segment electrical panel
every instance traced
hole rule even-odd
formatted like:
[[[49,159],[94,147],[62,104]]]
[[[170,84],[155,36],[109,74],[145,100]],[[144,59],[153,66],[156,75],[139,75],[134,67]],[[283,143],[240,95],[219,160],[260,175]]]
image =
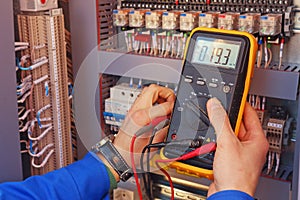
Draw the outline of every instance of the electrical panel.
[[[17,74],[19,82],[17,88],[19,111],[20,132],[22,140],[22,152],[29,154],[31,170],[32,175],[44,174],[48,172],[65,166],[73,162],[71,131],[71,122],[68,73],[67,68],[66,42],[65,37],[64,16],[61,9],[53,9],[48,12],[38,13],[24,13],[18,15],[19,37],[21,42],[16,44],[22,45],[23,49],[18,47],[17,62],[18,69]]]
[[[196,27],[204,27],[245,31],[255,35],[259,48],[248,102],[256,109],[270,146],[255,198],[260,199],[291,199],[296,200],[298,196],[299,144],[299,126],[297,122],[299,118],[299,98],[298,86],[300,69],[299,65],[300,61],[291,50],[298,45],[299,35],[294,33],[294,2],[290,0],[282,1],[259,1],[245,0],[235,1],[229,0],[221,1],[217,0],[207,1],[189,1],[177,0],[173,2],[169,1],[149,1],[127,0],[110,4],[110,9],[105,16],[99,14],[105,1],[97,1],[99,8],[95,18],[89,16],[88,21],[110,21],[111,17],[115,19],[111,34],[96,28],[96,32],[91,32],[84,38],[88,41],[97,34],[99,47],[96,51],[99,59],[94,61],[101,67],[96,71],[100,74],[99,99],[99,112],[101,124],[104,128],[106,134],[117,133],[133,99],[128,96],[126,103],[120,104],[119,100],[126,96],[115,95],[120,87],[125,86],[124,94],[138,86],[142,88],[150,83],[157,84],[171,88],[176,94],[179,76],[186,43],[191,30]],[[175,189],[180,196],[175,196],[179,199],[205,199],[207,188],[210,182],[206,179],[201,177],[195,178],[195,174],[190,174],[186,171],[169,167],[168,171],[173,179],[178,181]],[[154,198],[167,198],[171,197],[169,185],[164,175],[156,171],[150,174]],[[199,194],[188,186],[196,183],[204,186]],[[136,188],[122,184],[124,188],[135,192]],[[85,7],[78,0],[73,5]],[[73,33],[75,38],[79,39],[82,36],[78,33]],[[109,38],[111,46],[107,46],[107,40],[101,38]],[[79,20],[77,16],[72,16],[73,21]],[[83,55],[81,51],[77,50],[77,55]],[[90,11],[87,6],[84,12],[88,13]],[[90,24],[91,31],[95,25]],[[157,182],[157,177],[162,180]],[[271,187],[273,192],[268,191]],[[110,84],[106,84],[109,80]]]

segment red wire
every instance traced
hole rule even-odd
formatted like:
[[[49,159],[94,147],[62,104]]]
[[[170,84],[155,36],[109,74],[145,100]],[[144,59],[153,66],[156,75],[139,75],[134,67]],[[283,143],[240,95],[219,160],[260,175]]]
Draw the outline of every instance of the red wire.
[[[171,200],[174,200],[174,186],[172,180],[170,176],[166,170],[159,166],[158,162],[157,161],[155,162],[157,166],[162,172],[163,173],[164,173],[168,180],[171,190]]]
[[[181,160],[186,160],[196,156],[202,155],[208,153],[209,153],[216,150],[216,143],[212,142],[210,143],[208,143],[196,149],[195,150],[184,155],[176,158],[170,159],[164,159],[156,160],[156,162],[155,162],[158,168],[165,174],[168,179],[171,190],[171,200],[174,200],[174,188],[172,180],[170,176],[167,172],[167,171],[160,167],[158,163],[160,162],[164,163],[167,162],[171,162]]]
[[[134,135],[131,140],[130,149],[130,155],[132,168],[136,184],[138,192],[138,194],[140,198],[140,200],[144,199],[143,198],[142,192],[141,189],[139,182],[136,168],[134,158],[134,144],[137,137],[135,134]]]
[[[161,163],[172,162],[182,160],[186,160],[194,157],[197,156],[209,153],[216,150],[216,144],[214,142],[210,142],[188,153],[176,158],[168,159],[164,159],[156,160],[156,162],[163,162]]]

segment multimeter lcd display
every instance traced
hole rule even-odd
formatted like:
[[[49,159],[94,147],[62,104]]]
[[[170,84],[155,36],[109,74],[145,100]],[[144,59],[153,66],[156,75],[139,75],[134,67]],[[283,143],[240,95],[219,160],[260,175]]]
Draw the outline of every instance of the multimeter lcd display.
[[[192,57],[191,63],[198,64],[202,64],[211,66],[222,67],[233,69],[235,69],[237,62],[241,43],[240,41],[236,41],[220,39],[204,37],[197,37],[195,44],[194,51]]]

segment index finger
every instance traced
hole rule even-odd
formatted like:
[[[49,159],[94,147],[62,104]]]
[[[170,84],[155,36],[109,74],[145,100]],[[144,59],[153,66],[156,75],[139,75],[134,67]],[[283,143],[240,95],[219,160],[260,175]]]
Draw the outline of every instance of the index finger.
[[[164,87],[153,84],[151,84],[147,89],[143,91],[139,97],[137,98],[135,102],[131,108],[131,112],[133,112],[142,109],[148,108],[152,106],[153,106],[153,104],[157,103],[161,103],[162,101],[163,100],[167,102],[174,102],[175,100],[175,95],[173,91],[169,88]]]

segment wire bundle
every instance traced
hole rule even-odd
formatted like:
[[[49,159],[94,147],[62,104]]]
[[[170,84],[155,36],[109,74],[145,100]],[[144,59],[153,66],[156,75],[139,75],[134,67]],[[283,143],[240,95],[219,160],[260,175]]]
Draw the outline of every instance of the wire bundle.
[[[144,133],[149,131],[150,127],[154,127],[147,146],[145,146],[141,154],[140,163],[143,183],[146,189],[146,194],[151,198],[152,197],[151,190],[149,187],[150,179],[149,173],[150,169],[150,148],[157,148],[159,149],[164,147],[170,143],[164,142],[152,144],[154,138],[156,133],[161,129],[168,125],[169,120],[160,122],[157,126],[150,125],[144,127],[139,130],[132,138],[130,146],[130,153],[131,163],[139,197],[141,200],[143,199],[143,195],[139,181],[139,177],[138,176],[134,158],[134,145],[137,138]],[[188,153],[176,158],[168,159],[161,159],[155,160],[155,164],[158,169],[160,169],[163,174],[167,177],[171,190],[171,199],[174,200],[174,186],[171,177],[168,173],[163,167],[158,164],[161,163],[170,163],[170,162],[186,160],[191,158],[209,153],[216,150],[216,143],[211,142],[203,145]],[[145,173],[144,166],[144,155],[147,151],[147,170]],[[192,140],[187,141],[178,141],[172,145],[180,145],[180,143],[184,143],[188,142],[192,145]]]

